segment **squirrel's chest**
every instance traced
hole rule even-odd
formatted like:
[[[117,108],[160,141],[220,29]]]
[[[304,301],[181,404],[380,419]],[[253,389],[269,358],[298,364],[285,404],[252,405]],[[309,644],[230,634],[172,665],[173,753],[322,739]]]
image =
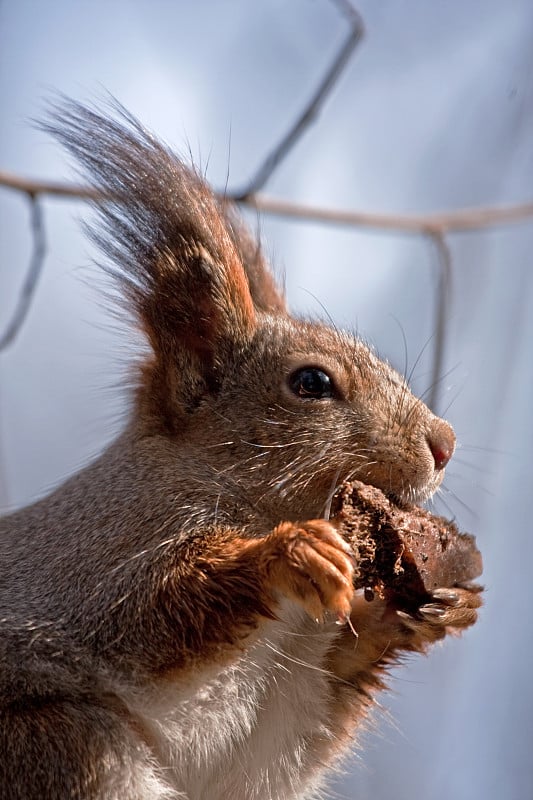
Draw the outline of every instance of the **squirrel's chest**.
[[[156,757],[167,780],[188,800],[252,800],[286,800],[303,796],[303,791],[313,786],[313,738],[328,736],[326,707],[330,688],[324,664],[335,635],[335,629],[320,628],[292,613],[291,623],[274,623],[240,661],[198,686],[189,694],[182,688],[169,686],[139,710],[154,739]]]

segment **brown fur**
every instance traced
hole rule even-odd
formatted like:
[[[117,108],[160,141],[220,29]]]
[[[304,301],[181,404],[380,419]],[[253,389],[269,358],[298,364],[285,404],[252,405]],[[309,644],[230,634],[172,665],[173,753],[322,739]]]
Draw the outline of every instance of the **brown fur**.
[[[134,799],[165,796],[168,779],[169,797],[187,797],[195,776],[173,780],[161,745],[131,699],[175,684],[177,692],[199,686],[245,659],[279,617],[283,624],[287,601],[304,610],[308,619],[297,624],[303,645],[322,629],[331,643],[321,664],[327,718],[299,743],[299,793],[312,784],[312,774],[340,756],[383,681],[383,670],[404,652],[424,651],[429,643],[475,622],[479,596],[473,589],[456,589],[410,618],[383,600],[365,603],[352,589],[353,564],[345,543],[324,516],[331,493],[344,480],[360,478],[397,497],[420,500],[430,496],[443,478],[431,452],[452,451],[455,439],[451,428],[411,395],[404,381],[359,340],[324,325],[292,318],[261,254],[232,211],[215,199],[204,182],[122,110],[120,121],[68,102],[48,127],[83,165],[97,188],[108,197],[96,205],[101,224],[94,236],[108,258],[129,309],[137,315],[151,348],[151,356],[141,365],[131,422],[116,442],[95,462],[47,498],[0,521],[1,653],[0,797]],[[334,397],[309,401],[292,393],[287,379],[298,367],[317,367],[332,376]],[[270,797],[258,786],[243,790],[239,797]]]

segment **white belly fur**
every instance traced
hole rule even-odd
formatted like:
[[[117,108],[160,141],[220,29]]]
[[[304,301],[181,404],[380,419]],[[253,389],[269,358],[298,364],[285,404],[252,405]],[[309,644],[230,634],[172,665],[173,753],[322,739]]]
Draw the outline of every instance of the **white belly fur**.
[[[318,625],[310,620],[298,609],[287,603],[280,613],[280,621],[267,623],[260,639],[248,649],[239,661],[203,683],[192,691],[178,682],[168,685],[164,692],[126,698],[129,705],[153,736],[160,775],[177,792],[175,797],[193,800],[284,800],[307,797],[319,787],[320,777],[310,778],[318,765],[310,763],[307,741],[318,734],[328,735],[326,703],[328,685],[322,665],[338,630],[334,624]]]

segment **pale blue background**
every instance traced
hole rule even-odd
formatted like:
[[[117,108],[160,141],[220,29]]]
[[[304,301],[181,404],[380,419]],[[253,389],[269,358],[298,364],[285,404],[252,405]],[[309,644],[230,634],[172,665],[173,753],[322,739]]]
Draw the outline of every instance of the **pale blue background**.
[[[533,223],[488,232],[454,235],[450,240],[455,270],[443,402],[461,443],[436,509],[456,516],[461,527],[476,532],[485,557],[486,604],[480,623],[460,641],[452,641],[395,673],[393,694],[384,695],[364,751],[349,764],[349,772],[332,786],[331,798],[463,800],[526,800],[533,796],[532,566],[533,342]],[[170,2],[0,0],[0,166],[32,177],[68,178],[64,154],[28,122],[41,114],[52,89],[86,100],[110,91],[160,135],[208,167],[207,175],[216,187],[241,185],[302,105],[344,34],[343,20],[326,0]],[[530,0],[425,2],[421,0],[365,0],[359,4],[367,25],[368,35],[318,121],[268,187],[269,192],[294,200],[380,212],[408,212],[533,200],[533,6]],[[136,340],[107,315],[100,292],[102,279],[90,265],[93,253],[74,219],[87,213],[83,205],[51,199],[45,203],[48,244],[46,267],[30,316],[15,346],[0,357],[0,445],[3,506],[18,506],[45,492],[100,450],[121,426],[124,393],[120,388]],[[435,257],[431,246],[422,239],[266,219],[260,221],[263,238],[278,270],[285,273],[289,299],[296,310],[321,313],[315,294],[338,323],[355,326],[401,369],[404,365],[403,327],[411,367],[434,330]],[[0,325],[7,323],[30,251],[27,200],[0,189]],[[428,350],[415,369],[414,388],[423,393],[429,382]]]

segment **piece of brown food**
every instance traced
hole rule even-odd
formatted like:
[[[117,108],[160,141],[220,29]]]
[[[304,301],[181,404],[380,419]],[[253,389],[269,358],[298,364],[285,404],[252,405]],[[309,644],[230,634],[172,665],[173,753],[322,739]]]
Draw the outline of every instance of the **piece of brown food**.
[[[428,600],[435,589],[469,583],[482,573],[482,560],[472,535],[459,532],[455,524],[442,517],[437,517],[414,505],[396,506],[377,488],[356,481],[343,485],[332,501],[332,519],[353,549],[356,559],[355,587],[393,594],[405,607],[415,607]]]

